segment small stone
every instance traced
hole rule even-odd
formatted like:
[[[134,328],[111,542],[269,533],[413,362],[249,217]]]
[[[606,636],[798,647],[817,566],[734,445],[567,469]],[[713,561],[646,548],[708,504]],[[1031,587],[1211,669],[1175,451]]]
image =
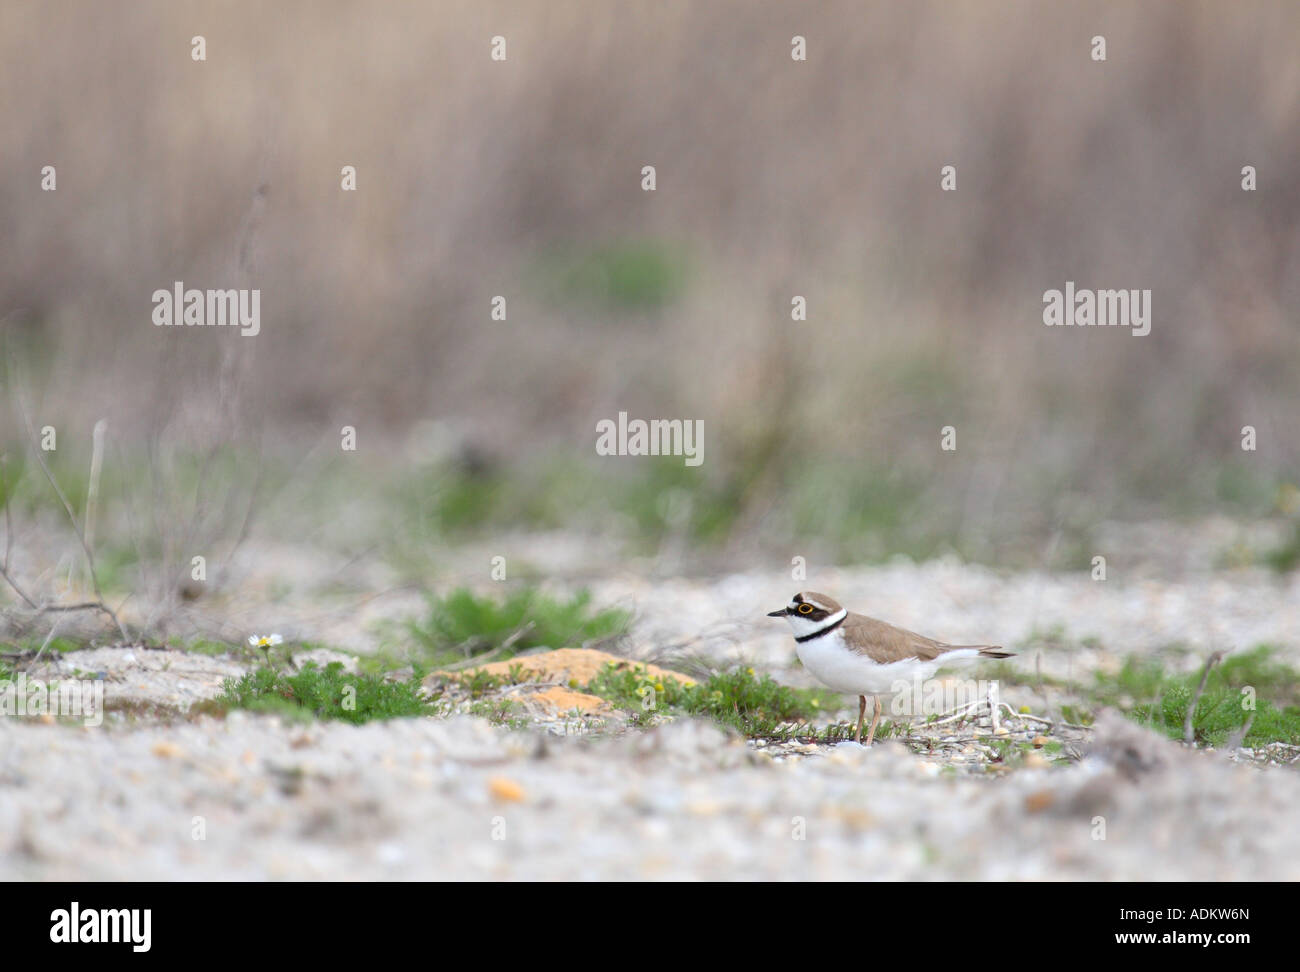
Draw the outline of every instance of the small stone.
[[[721,810],[721,804],[715,801],[709,800],[700,800],[688,803],[685,808],[688,813],[697,816],[716,816]]]
[[[853,765],[859,763],[869,751],[866,747],[846,740],[836,745],[826,756],[827,762],[836,765]]]
[[[1047,790],[1041,790],[1030,794],[1025,799],[1024,804],[1026,812],[1031,813],[1037,813],[1047,810],[1053,803],[1055,798],[1052,792]]]
[[[876,825],[876,820],[869,812],[856,808],[846,808],[841,810],[836,814],[845,825],[854,830],[863,830],[868,829]]]
[[[489,792],[493,798],[506,802],[522,802],[524,798],[523,788],[516,781],[503,777],[494,777],[488,781]]]
[[[162,758],[177,758],[184,754],[180,746],[170,741],[162,740],[157,742],[152,746],[151,751],[153,754]]]

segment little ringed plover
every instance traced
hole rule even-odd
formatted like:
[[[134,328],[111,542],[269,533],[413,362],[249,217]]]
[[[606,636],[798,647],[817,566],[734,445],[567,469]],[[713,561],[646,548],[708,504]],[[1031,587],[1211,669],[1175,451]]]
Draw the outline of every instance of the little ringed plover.
[[[811,674],[834,691],[859,695],[860,705],[855,741],[860,742],[868,694],[874,697],[874,712],[866,745],[871,746],[882,709],[879,696],[889,693],[897,680],[928,679],[941,667],[978,658],[1001,659],[1015,655],[995,645],[949,645],[843,608],[837,601],[823,594],[807,591],[795,594],[789,605],[767,616],[787,619],[795,638],[798,657]]]

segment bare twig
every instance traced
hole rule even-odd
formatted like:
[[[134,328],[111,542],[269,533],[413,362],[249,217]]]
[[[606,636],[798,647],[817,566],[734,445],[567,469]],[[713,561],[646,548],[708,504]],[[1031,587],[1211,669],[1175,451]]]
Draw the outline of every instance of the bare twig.
[[[955,708],[951,714],[940,714],[946,716],[924,724],[926,728],[942,725],[952,722],[960,722],[969,716],[973,710],[977,710],[986,704],[986,700],[980,699]]]
[[[9,570],[13,533],[9,491],[7,484],[0,486],[4,491],[4,511],[6,531],[6,537],[3,564],[0,568],[0,575],[29,607],[36,608],[38,604],[15,582]],[[7,458],[0,458],[0,464],[7,462]]]
[[[85,552],[92,582],[98,602],[94,604],[56,605],[42,605],[21,588],[12,575],[10,567],[13,533],[12,518],[7,485],[4,491],[4,510],[6,529],[5,549],[0,574],[28,607],[40,613],[47,611],[73,611],[93,608],[109,615],[115,623],[124,641],[130,638],[117,615],[105,602],[99,587],[90,546],[65,496],[52,476],[38,443],[30,418],[19,393],[15,388],[13,397],[32,443],[33,451],[43,472],[63,506]],[[92,489],[97,489],[97,475],[92,468]],[[41,650],[45,648],[53,634],[53,629]],[[7,332],[5,350],[7,363]],[[97,425],[96,433],[103,435]]]
[[[103,459],[104,438],[107,426],[106,420],[101,419],[94,424],[92,436],[92,454],[84,517],[85,546],[91,551],[94,547],[95,524]]]
[[[1037,651],[1035,657],[1035,668],[1037,679],[1037,689],[1038,695],[1042,698],[1045,710],[1050,704],[1050,703],[1044,687],[1042,671],[1042,651]]]
[[[1203,668],[1198,686],[1187,709],[1184,720],[1184,743],[1191,746],[1194,741],[1193,718],[1200,699],[1206,687],[1211,668],[1223,659],[1224,651],[1215,651],[1208,657]]]
[[[1240,748],[1245,738],[1248,734],[1253,723],[1256,713],[1251,712],[1242,726],[1231,734],[1226,742],[1224,747],[1225,751],[1230,752]]]
[[[535,622],[531,620],[507,637],[500,647],[500,650],[504,651],[508,650],[521,638],[535,627]]]
[[[1052,720],[1015,711],[1008,703],[1003,702],[999,702],[998,705],[1000,709],[1005,709],[1010,717],[1018,720],[1034,722],[1050,727],[1056,725]]]
[[[83,610],[103,610],[107,607],[102,601],[85,601],[84,602],[69,604],[49,604],[43,605],[38,608],[38,613],[42,613],[71,612]]]
[[[86,556],[88,570],[94,593],[98,601],[98,608],[112,619],[118,629],[123,641],[129,641],[130,637],[125,627],[115,612],[105,602],[99,583],[95,566],[93,552],[70,504],[51,472],[45,460],[29,416],[20,396],[14,395],[32,443],[33,453],[47,481],[60,501]]]
[[[22,599],[28,606],[34,609],[38,607],[37,603],[28,595],[23,590],[15,581],[6,567],[0,569],[0,574],[10,586]]]
[[[52,641],[61,623],[62,619],[58,619],[52,626],[41,647],[33,658],[26,667],[30,670],[34,669],[41,656]]]
[[[488,663],[498,657],[502,652],[503,648],[499,647],[490,651],[479,654],[448,665],[442,666],[437,670],[440,672],[454,672]]]

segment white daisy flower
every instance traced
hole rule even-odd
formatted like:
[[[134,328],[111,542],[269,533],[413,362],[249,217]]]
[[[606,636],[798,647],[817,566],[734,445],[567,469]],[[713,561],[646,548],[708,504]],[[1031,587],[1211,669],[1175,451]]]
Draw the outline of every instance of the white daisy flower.
[[[278,634],[272,634],[268,636],[261,636],[253,635],[248,638],[248,642],[250,646],[262,648],[267,648],[282,644],[282,637]]]

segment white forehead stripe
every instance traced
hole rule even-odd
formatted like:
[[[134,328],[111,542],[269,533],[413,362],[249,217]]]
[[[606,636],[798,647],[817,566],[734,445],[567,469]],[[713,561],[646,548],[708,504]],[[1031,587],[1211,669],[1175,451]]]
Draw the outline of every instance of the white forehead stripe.
[[[786,616],[795,638],[810,638],[832,630],[847,617],[847,610],[842,608],[836,612],[818,621],[796,612]]]

